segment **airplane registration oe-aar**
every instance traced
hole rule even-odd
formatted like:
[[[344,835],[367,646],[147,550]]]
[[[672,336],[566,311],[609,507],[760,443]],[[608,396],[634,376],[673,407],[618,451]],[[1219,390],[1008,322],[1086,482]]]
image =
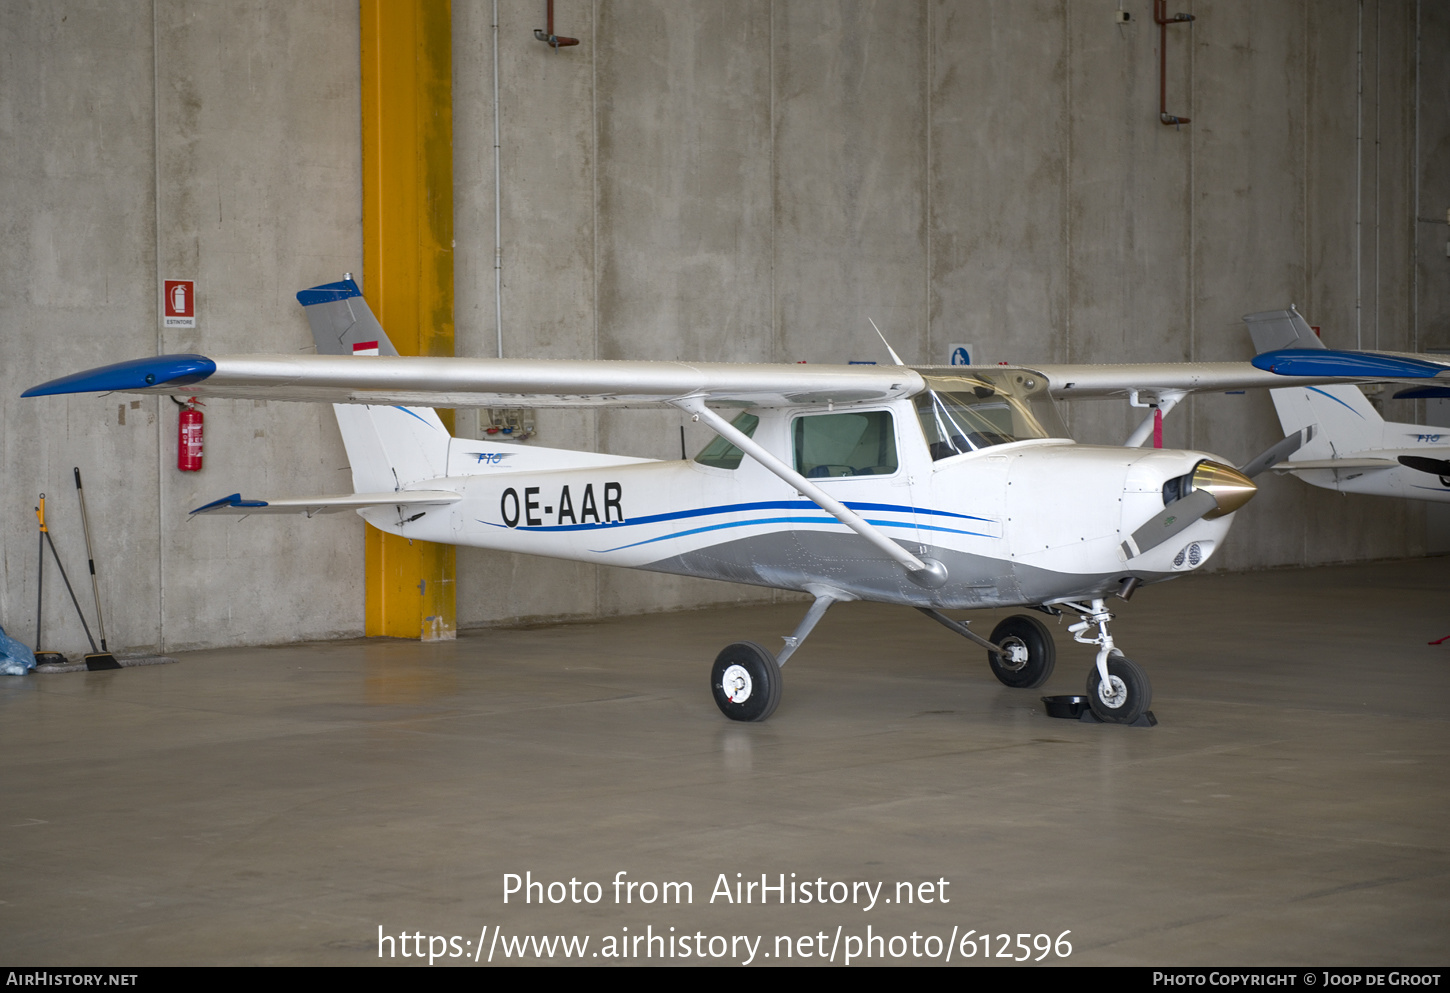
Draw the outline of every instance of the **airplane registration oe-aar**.
[[[105,391],[333,402],[354,478],[352,494],[266,500],[233,495],[198,508],[196,514],[318,513],[354,510],[375,528],[408,537],[807,592],[815,599],[778,654],[747,640],[723,648],[709,677],[717,707],[732,720],[763,721],[781,700],[781,669],[833,603],[858,599],[911,606],[985,649],[992,672],[1009,687],[1039,687],[1053,671],[1056,649],[1046,625],[1033,614],[1011,615],[984,638],[942,610],[1019,607],[1070,618],[1073,639],[1098,649],[1087,679],[1089,706],[1103,722],[1141,723],[1152,699],[1150,681],[1112,640],[1108,599],[1201,568],[1225,540],[1236,512],[1256,493],[1252,476],[1289,456],[1305,440],[1299,431],[1240,468],[1205,452],[1079,445],[1069,438],[1053,398],[1126,396],[1157,414],[1189,393],[1284,386],[1284,377],[1246,362],[964,367],[904,366],[848,366],[400,357],[350,277],[298,293],[312,327],[318,355],[152,356],[76,374],[28,390],[26,396]],[[546,407],[675,407],[711,428],[717,437],[692,460],[660,461],[451,437],[433,407]],[[1342,370],[1297,382],[1342,382],[1367,376]],[[1146,441],[1150,418],[1129,444]]]

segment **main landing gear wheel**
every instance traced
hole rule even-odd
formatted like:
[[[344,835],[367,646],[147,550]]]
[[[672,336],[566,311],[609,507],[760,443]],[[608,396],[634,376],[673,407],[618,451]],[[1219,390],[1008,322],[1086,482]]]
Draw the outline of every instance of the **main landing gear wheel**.
[[[1004,620],[993,629],[989,640],[1005,649],[1007,654],[989,651],[988,660],[994,675],[1005,685],[1015,688],[1034,688],[1040,686],[1050,677],[1055,665],[1055,648],[1052,637],[1046,626],[1035,618],[1025,615],[1015,615]]]
[[[1152,694],[1150,680],[1139,665],[1123,656],[1113,655],[1107,661],[1109,680],[1104,684],[1096,665],[1090,672],[1087,682],[1087,694],[1092,712],[1101,720],[1109,723],[1132,724],[1139,720],[1150,706]]]
[[[773,713],[780,700],[782,689],[782,672],[774,657],[768,650],[754,643],[744,642],[729,645],[719,653],[712,668],[711,686],[715,701],[721,712],[732,720],[751,722],[763,721]]]

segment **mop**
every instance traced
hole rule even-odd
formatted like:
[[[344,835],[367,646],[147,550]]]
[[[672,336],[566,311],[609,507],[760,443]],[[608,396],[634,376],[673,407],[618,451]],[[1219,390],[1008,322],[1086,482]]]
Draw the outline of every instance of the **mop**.
[[[100,636],[100,653],[85,656],[87,668],[93,670],[119,668],[119,663],[109,652],[107,645],[96,571],[88,522],[88,517],[79,467],[73,467],[74,477],[81,512],[88,562]],[[95,644],[92,640],[92,648],[95,649]]]
[[[48,544],[65,585],[75,607],[84,631],[92,649],[92,653],[85,655],[85,667],[90,670],[115,669],[122,667],[110,653],[101,651],[96,644],[66,573],[46,524],[44,514],[45,495],[41,493],[39,505],[35,508],[43,541]]]

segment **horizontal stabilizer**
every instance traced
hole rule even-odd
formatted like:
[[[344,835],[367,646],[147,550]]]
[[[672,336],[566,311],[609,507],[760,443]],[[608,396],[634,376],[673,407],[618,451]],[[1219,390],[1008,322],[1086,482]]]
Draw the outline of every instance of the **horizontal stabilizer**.
[[[1423,387],[1411,387],[1399,390],[1393,394],[1393,399],[1450,399],[1450,387],[1421,386]]]
[[[1280,471],[1292,471],[1316,469],[1378,469],[1391,468],[1398,464],[1393,458],[1354,457],[1285,462],[1277,464],[1273,468]]]
[[[236,493],[191,510],[192,515],[211,513],[238,515],[267,514],[304,514],[309,517],[325,513],[334,513],[380,506],[415,507],[446,506],[463,498],[456,492],[436,490],[414,490],[373,493],[342,494],[268,500],[247,499]]]
[[[1408,455],[1400,455],[1397,460],[1401,464],[1415,470],[1439,476],[1450,476],[1450,460]]]

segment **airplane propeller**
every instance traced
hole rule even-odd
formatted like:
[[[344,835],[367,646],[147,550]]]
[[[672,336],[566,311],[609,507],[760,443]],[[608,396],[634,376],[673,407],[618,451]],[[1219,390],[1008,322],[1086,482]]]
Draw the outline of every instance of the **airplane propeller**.
[[[1202,460],[1188,473],[1167,482],[1164,487],[1165,506],[1163,510],[1137,529],[1121,546],[1125,558],[1132,559],[1168,540],[1202,519],[1212,519],[1232,513],[1248,502],[1258,492],[1253,477],[1290,456],[1312,437],[1314,428],[1310,427],[1289,435],[1237,469],[1211,460]]]
[[[1251,479],[1294,454],[1300,448],[1316,435],[1316,426],[1310,425],[1285,437],[1264,452],[1239,467],[1239,471]]]

